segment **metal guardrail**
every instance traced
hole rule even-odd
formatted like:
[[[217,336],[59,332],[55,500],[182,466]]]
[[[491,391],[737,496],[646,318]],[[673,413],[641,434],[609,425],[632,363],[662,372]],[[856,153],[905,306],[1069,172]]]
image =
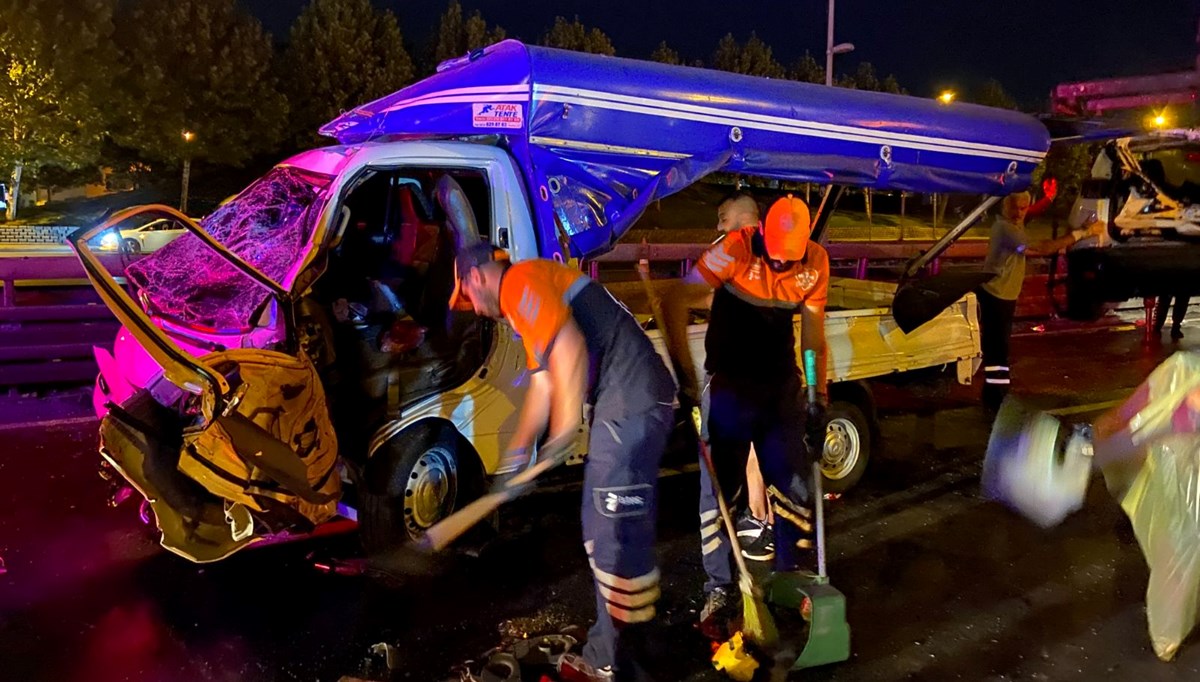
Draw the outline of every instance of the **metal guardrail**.
[[[709,247],[710,243],[692,244],[638,243],[636,233],[630,233],[625,243],[618,244],[606,254],[589,260],[591,276],[596,279],[600,263],[630,263],[645,259],[652,262],[677,261],[681,262],[681,273],[690,269],[695,260]],[[921,254],[931,246],[933,242],[840,242],[826,245],[831,261],[839,263],[850,263],[857,279],[864,279],[871,262],[887,261],[905,262]],[[930,264],[930,272],[937,273],[943,260],[982,260],[987,254],[987,241],[961,241],[952,245]]]
[[[80,264],[75,255],[56,249],[39,252],[0,251],[0,282],[4,287],[0,300],[0,386],[7,387],[91,382],[97,371],[91,347],[111,345],[118,326],[108,309],[94,296],[86,303],[56,294],[74,285],[78,291],[92,293]],[[864,279],[871,264],[905,262],[929,247],[930,242],[846,242],[827,245],[832,262],[853,269],[856,277]],[[636,232],[607,254],[588,261],[595,279],[600,263],[632,263],[644,258],[654,262],[679,261],[684,272],[710,244],[638,244]],[[981,260],[986,254],[986,242],[956,242],[930,266],[935,270],[941,260]],[[106,268],[115,275],[122,275],[126,266],[139,256],[113,253],[99,255]],[[42,294],[31,304],[28,296],[18,296],[18,291]]]
[[[42,386],[54,384],[78,384],[92,381],[97,372],[92,347],[111,345],[119,325],[108,308],[100,302],[88,284],[81,265],[74,255],[10,255],[0,257],[0,282],[4,286],[0,301],[0,385],[11,390],[23,386]],[[107,269],[115,275],[122,275],[131,257],[118,254],[100,256]]]

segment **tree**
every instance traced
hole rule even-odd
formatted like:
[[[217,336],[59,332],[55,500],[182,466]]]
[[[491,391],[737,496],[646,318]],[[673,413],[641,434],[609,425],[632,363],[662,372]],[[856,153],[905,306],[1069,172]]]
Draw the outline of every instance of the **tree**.
[[[447,60],[462,56],[476,49],[505,40],[506,33],[503,28],[496,26],[489,27],[478,9],[465,19],[461,4],[456,0],[451,0],[446,11],[442,14],[433,55],[435,65]]]
[[[588,53],[599,54],[611,56],[615,55],[615,50],[608,36],[596,28],[588,29],[576,16],[573,21],[569,22],[559,15],[550,30],[543,36],[541,43],[546,46]]]
[[[112,0],[76,0],[68,4],[46,0],[0,0],[0,125],[0,167],[9,174],[8,219],[17,218],[22,175],[53,166],[74,170],[96,160],[111,111],[108,95],[116,58],[111,46],[113,4]]]
[[[823,84],[825,76],[824,73],[824,68],[811,54],[806,51],[805,55],[790,68],[788,77],[793,80],[810,83]]]
[[[973,99],[974,103],[988,106],[1016,110],[1017,106],[1015,99],[1009,94],[997,80],[993,78],[986,81]]]
[[[650,56],[650,60],[664,64],[675,65],[681,65],[682,61],[678,52],[668,46],[666,42],[662,40]]]
[[[117,143],[139,151],[144,158],[174,164],[196,157],[218,164],[238,166],[259,153],[275,149],[287,116],[287,103],[279,91],[272,70],[273,51],[271,41],[259,22],[238,8],[233,0],[136,0],[126,10],[118,23],[117,37],[123,63],[128,68],[117,83],[125,105],[124,124],[113,131]]]
[[[753,31],[744,45],[738,43],[731,33],[726,35],[719,41],[712,59],[713,68],[741,74],[774,78],[784,78],[787,72],[780,63],[774,59],[771,48],[766,45]]]
[[[280,85],[290,105],[287,139],[302,147],[316,146],[322,141],[317,132],[320,127],[348,109],[394,92],[409,84],[414,78],[413,62],[403,45],[403,38],[396,15],[375,9],[369,0],[311,0],[291,27],[289,44],[281,58]]]

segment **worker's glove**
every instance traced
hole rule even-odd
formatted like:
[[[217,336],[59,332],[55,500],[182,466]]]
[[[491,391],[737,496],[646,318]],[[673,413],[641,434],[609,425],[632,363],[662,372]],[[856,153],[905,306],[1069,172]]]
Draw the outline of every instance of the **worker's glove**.
[[[530,448],[520,448],[511,450],[504,454],[497,469],[494,473],[492,483],[489,489],[489,493],[495,493],[500,492],[511,486],[511,480],[528,466],[530,458]]]
[[[806,406],[805,429],[805,441],[814,458],[823,456],[828,420],[828,413],[827,398],[819,393],[816,400],[808,402]]]
[[[678,395],[681,410],[689,415],[692,408],[702,405],[702,399],[700,387],[691,382],[681,382]]]

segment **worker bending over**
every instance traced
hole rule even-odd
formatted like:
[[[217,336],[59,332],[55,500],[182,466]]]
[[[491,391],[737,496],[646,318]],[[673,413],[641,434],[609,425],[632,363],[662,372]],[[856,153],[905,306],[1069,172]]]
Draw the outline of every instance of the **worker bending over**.
[[[549,425],[548,440],[574,438],[585,401],[591,406],[590,437],[584,473],[582,524],[584,544],[593,573],[598,616],[589,633],[583,657],[564,655],[559,672],[563,680],[645,680],[635,648],[646,637],[638,630],[653,618],[660,591],[654,551],[658,468],[673,422],[674,380],[633,316],[599,285],[575,269],[550,260],[531,260],[509,265],[490,245],[480,244],[463,248],[455,259],[459,284],[452,299],[452,307],[464,294],[478,315],[508,322],[524,343],[530,375],[528,391],[508,450],[499,470],[500,484],[529,464],[531,449]]]

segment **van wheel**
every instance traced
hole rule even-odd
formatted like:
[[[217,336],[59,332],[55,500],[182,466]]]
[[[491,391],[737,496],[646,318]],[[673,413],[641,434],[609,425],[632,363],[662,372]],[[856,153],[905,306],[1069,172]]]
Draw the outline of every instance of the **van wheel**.
[[[862,478],[867,468],[872,448],[872,432],[870,422],[861,408],[853,402],[834,400],[827,413],[828,422],[821,466],[824,477],[823,485],[827,492],[842,493],[853,487]]]
[[[395,436],[370,458],[363,469],[361,482],[359,523],[362,542],[368,555],[378,554],[420,538],[427,529],[478,496],[483,484],[482,467],[473,449],[452,426],[444,422],[421,422]]]

